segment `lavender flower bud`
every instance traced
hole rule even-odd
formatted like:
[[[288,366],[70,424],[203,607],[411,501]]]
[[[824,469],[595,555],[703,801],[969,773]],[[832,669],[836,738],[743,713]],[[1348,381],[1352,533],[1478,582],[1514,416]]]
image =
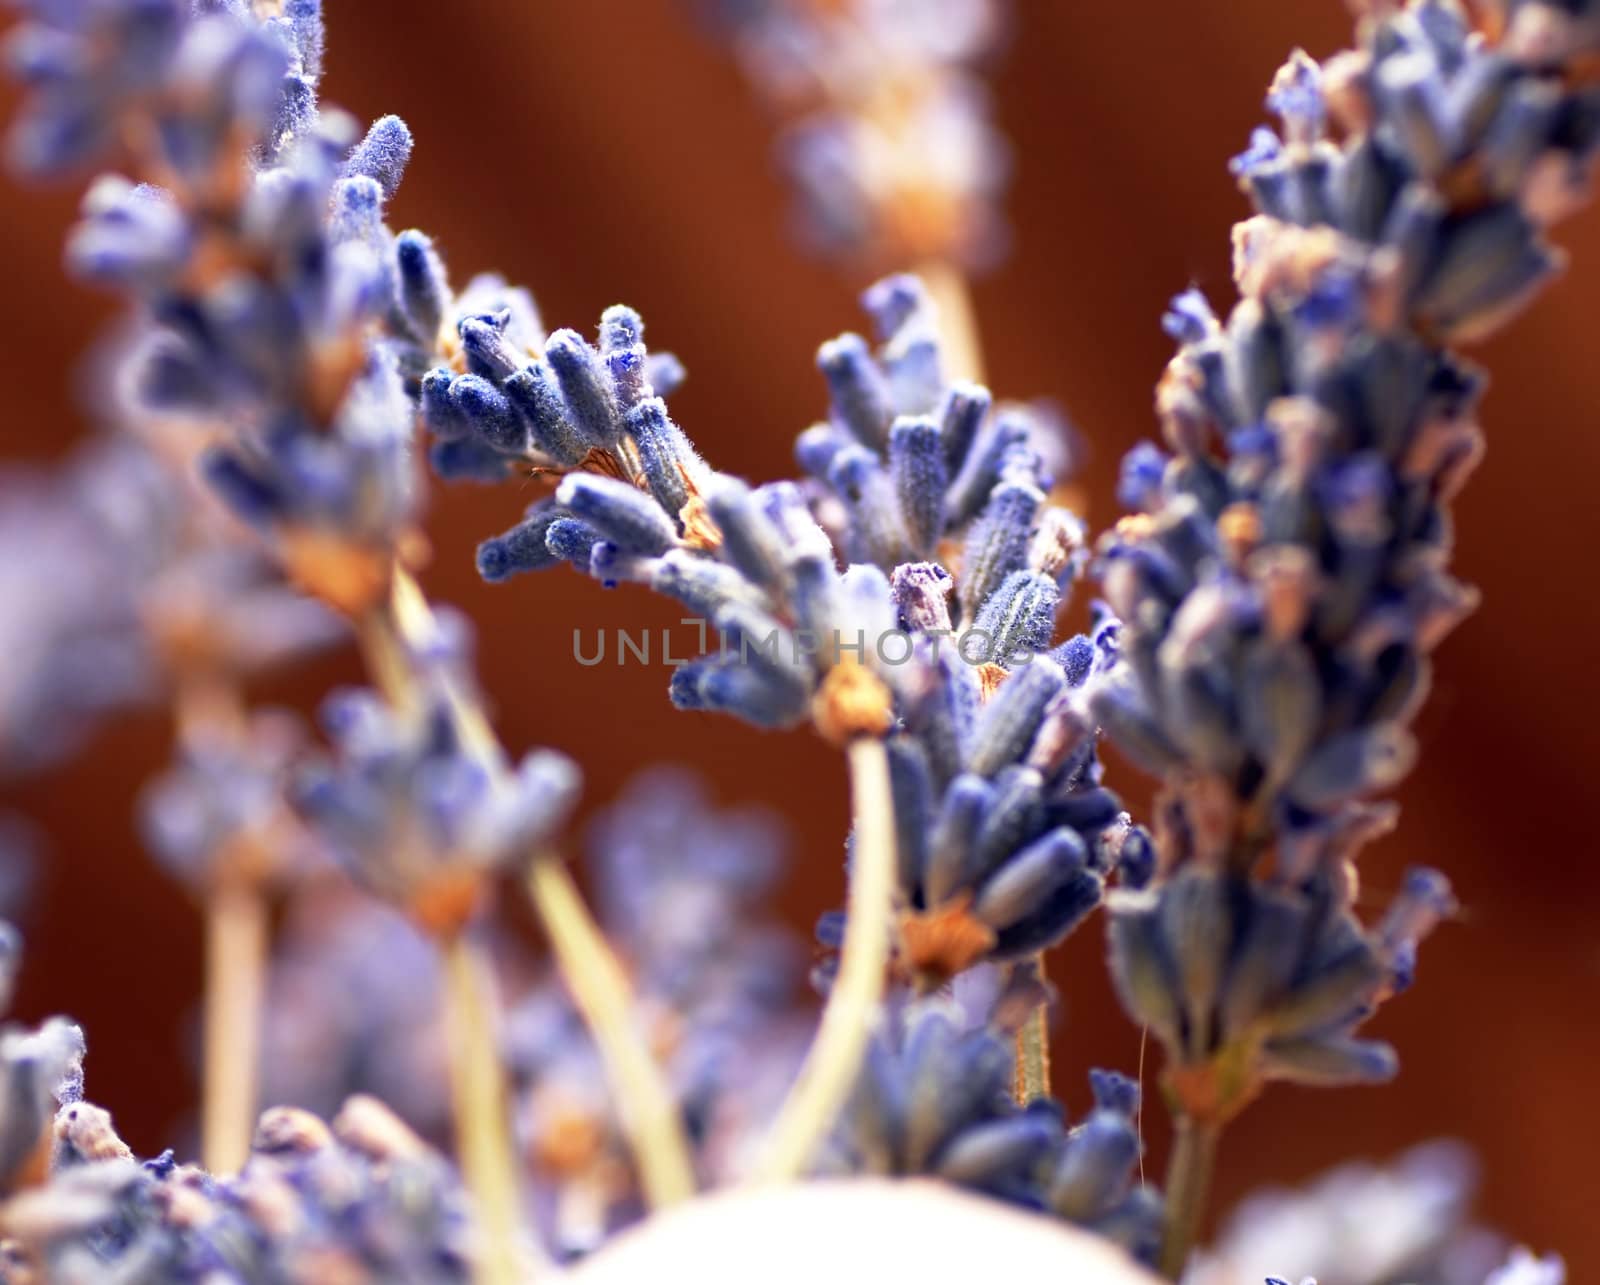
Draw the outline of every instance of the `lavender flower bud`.
[[[900,417],[891,426],[888,451],[889,465],[901,517],[914,555],[925,557],[931,553],[943,529],[943,496],[946,485],[944,456],[939,427],[931,418]]]
[[[507,310],[485,316],[467,316],[459,321],[457,328],[470,373],[500,385],[528,361],[526,354],[518,353],[505,336],[511,313]]]
[[[1000,932],[1010,929],[1050,902],[1070,883],[1087,873],[1088,854],[1082,838],[1073,830],[1060,826],[1028,845],[1007,861],[984,882],[973,904],[973,914]],[[1098,900],[1098,885],[1089,900],[1090,907]]]
[[[574,331],[563,329],[552,333],[545,344],[544,355],[559,384],[570,418],[583,440],[591,447],[610,449],[622,439],[625,427],[614,384],[598,354]]]
[[[660,398],[651,397],[640,401],[627,412],[626,419],[628,430],[638,449],[645,480],[660,506],[670,515],[680,514],[706,478],[706,469],[681,429],[668,416],[665,404]]]
[[[556,493],[557,503],[587,523],[603,536],[627,551],[649,554],[662,554],[676,543],[676,531],[671,520],[654,501],[626,483],[611,478],[593,474],[573,473],[564,478]]]
[[[830,424],[817,424],[807,429],[797,437],[795,445],[795,459],[804,472],[820,480],[827,480],[835,458],[853,442],[850,435]]]
[[[860,446],[850,446],[839,451],[831,462],[828,480],[844,501],[850,512],[855,547],[851,550],[852,560],[892,566],[904,560],[907,552],[906,530],[900,516],[893,480],[872,451]]]
[[[455,377],[447,368],[435,368],[422,377],[419,387],[419,405],[424,427],[437,438],[445,440],[459,439],[471,431],[471,426],[450,395],[450,387]]]
[[[726,606],[735,603],[754,608],[763,606],[764,598],[739,571],[734,568],[695,556],[684,550],[673,549],[654,561],[649,583],[653,589],[677,600],[704,619],[711,619]]]
[[[786,553],[780,531],[762,509],[758,495],[741,481],[719,474],[707,497],[708,510],[723,538],[722,555],[748,580],[763,590],[776,592],[786,579]]]
[[[449,388],[450,401],[456,412],[484,444],[505,454],[520,454],[527,450],[529,442],[528,426],[504,394],[485,378],[474,373],[455,377]]]
[[[570,517],[560,517],[551,522],[546,530],[545,539],[548,551],[555,557],[567,562],[579,571],[588,572],[594,547],[601,539],[599,533],[585,522]]]
[[[1139,1089],[1124,1077],[1096,1070],[1090,1074],[1096,1085],[1096,1107],[1082,1122],[1068,1132],[1049,1183],[1049,1203],[1054,1210],[1072,1222],[1091,1225],[1110,1212],[1129,1194],[1141,1147],[1135,1125]]]
[[[946,476],[953,479],[960,475],[992,405],[992,398],[988,389],[979,384],[959,383],[951,386],[939,414],[940,441],[943,447]]]
[[[1003,484],[995,488],[978,520],[974,522],[966,540],[959,591],[964,614],[974,615],[1012,572],[1025,569],[1029,544],[1037,517],[1044,502],[1044,495],[1033,486],[1024,484]]]
[[[1059,1136],[1059,1123],[1041,1115],[1024,1114],[975,1126],[956,1137],[942,1150],[934,1172],[945,1181],[980,1188],[992,1181],[994,1175],[1028,1171],[1047,1155]]]
[[[522,366],[505,380],[502,392],[529,425],[533,446],[560,466],[573,467],[581,463],[590,448],[570,416],[549,367],[544,362],[534,361]]]
[[[345,178],[361,176],[373,179],[379,184],[385,200],[394,196],[411,155],[413,140],[410,130],[398,116],[387,115],[373,122],[364,138],[351,153],[342,171]]]
[[[1416,747],[1414,738],[1402,728],[1389,724],[1347,733],[1324,743],[1305,762],[1288,785],[1289,793],[1307,806],[1324,807],[1358,796],[1390,788],[1407,774],[1415,759]]]
[[[899,623],[910,631],[947,635],[952,632],[948,601],[954,582],[949,573],[936,563],[901,563],[890,577]]]
[[[988,876],[1020,848],[1041,833],[1046,823],[1042,775],[1035,769],[1014,765],[1003,770],[997,778],[994,804],[985,817],[974,842],[972,861],[980,879]]]
[[[1020,760],[1037,734],[1050,704],[1066,687],[1065,676],[1059,666],[1047,658],[1039,657],[1021,669],[1003,685],[979,718],[968,755],[967,770],[991,779],[1008,765]]]
[[[1382,1083],[1392,1079],[1398,1072],[1398,1059],[1392,1047],[1379,1042],[1337,1037],[1324,1037],[1271,1043],[1267,1047],[1264,1059],[1265,1073],[1271,1078],[1318,1087],[1339,1087],[1356,1084]]]
[[[396,237],[394,250],[397,269],[397,300],[417,341],[431,345],[439,331],[451,294],[443,263],[431,239],[418,230],[406,230]]]
[[[933,820],[934,787],[926,750],[913,737],[901,735],[888,740],[890,775],[895,810],[896,846],[900,887],[910,895],[914,893],[927,866],[930,836]]]
[[[548,547],[547,535],[551,525],[561,518],[560,510],[547,502],[537,506],[516,526],[499,536],[483,541],[476,550],[476,566],[483,579],[490,583],[498,583],[522,573],[545,569],[562,559]]]
[[[873,362],[867,342],[858,335],[845,334],[819,348],[817,363],[828,385],[834,421],[841,427],[849,431],[862,446],[876,451],[884,448],[893,411],[893,405],[889,390]]]
[[[674,671],[670,689],[671,700],[677,708],[711,710],[731,714],[759,727],[778,729],[792,727],[804,720],[809,714],[809,690],[790,683],[773,671],[732,661],[693,661]]]
[[[979,873],[972,858],[978,833],[994,802],[995,788],[982,778],[969,774],[962,774],[951,781],[944,791],[941,807],[933,826],[921,883],[924,901],[930,907],[940,907],[964,887],[968,887]]]
[[[146,184],[135,185],[113,175],[98,179],[83,199],[82,220],[72,231],[66,247],[66,263],[73,274],[96,285],[153,291],[181,270],[191,250],[192,228],[168,193]]]
[[[952,474],[946,498],[946,519],[951,526],[960,526],[984,510],[999,483],[1008,458],[1019,449],[1025,449],[1028,433],[1026,425],[1011,415],[999,415],[974,440],[960,471]]]
[[[645,360],[645,380],[658,396],[668,398],[687,380],[687,372],[680,359],[670,352],[649,353]]]
[[[615,385],[622,409],[626,414],[652,393],[647,366],[647,354],[643,341],[643,323],[637,312],[623,305],[613,305],[602,314],[600,326],[600,352]]]
[[[428,451],[429,466],[439,478],[446,481],[466,481],[497,485],[507,479],[513,459],[474,436],[459,439],[435,441]]]
[[[1054,578],[1029,571],[1018,570],[1011,573],[983,604],[973,627],[993,639],[990,653],[997,663],[1007,667],[1028,664],[1031,657],[1048,649],[1062,595]]]

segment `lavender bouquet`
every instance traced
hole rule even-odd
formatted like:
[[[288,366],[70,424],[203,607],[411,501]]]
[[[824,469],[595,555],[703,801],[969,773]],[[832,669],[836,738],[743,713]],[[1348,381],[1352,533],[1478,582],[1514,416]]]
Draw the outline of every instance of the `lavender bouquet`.
[[[834,1272],[863,1281],[908,1260],[891,1227],[928,1241],[916,1270],[951,1281],[1006,1261],[1086,1280],[1261,1281],[1269,1270],[1338,1285],[1559,1283],[1563,1269],[1468,1223],[1469,1160],[1444,1144],[1247,1203],[1209,1247],[1195,1244],[1225,1127],[1275,1080],[1330,1087],[1392,1078],[1398,1055],[1360,1027],[1413,981],[1420,942],[1456,908],[1444,873],[1417,868],[1376,915],[1357,914],[1357,855],[1397,821],[1389,793],[1411,766],[1432,651],[1478,602],[1450,572],[1451,503],[1482,456],[1481,372],[1456,352],[1508,323],[1561,267],[1545,229],[1583,204],[1600,132],[1600,9],[1578,0],[1426,0],[1358,5],[1355,48],[1321,64],[1296,51],[1271,83],[1264,125],[1231,167],[1256,212],[1233,230],[1235,303],[1180,293],[1162,322],[1178,347],[1155,393],[1159,436],[1126,457],[1117,494],[1127,516],[1096,536],[1073,510],[1076,443],[1048,408],[992,394],[962,274],[1005,251],[998,201],[1009,164],[980,75],[1009,18],[992,0],[719,0],[704,14],[777,114],[808,240],[881,276],[860,298],[869,326],[820,345],[818,419],[795,440],[796,478],[756,484],[717,470],[668,409],[685,372],[627,305],[606,307],[593,334],[546,326],[529,291],[490,273],[460,280],[426,232],[395,229],[412,133],[392,115],[365,127],[318,98],[325,43],[319,0],[17,0],[8,61],[27,95],[9,137],[12,166],[42,180],[95,172],[66,251],[72,274],[124,298],[128,314],[95,369],[96,436],[55,472],[0,476],[0,769],[38,771],[131,702],[170,705],[178,751],[142,798],[145,840],[206,918],[200,1161],[136,1157],[84,1092],[84,1034],[65,1018],[0,1033],[0,1280],[430,1281],[815,1278],[830,1238],[862,1241]],[[537,570],[647,586],[698,622],[703,654],[674,666],[667,696],[679,709],[818,734],[843,756],[853,812],[843,904],[798,943],[772,907],[785,838],[770,816],[717,808],[691,776],[650,775],[605,809],[585,840],[586,901],[567,858],[580,769],[557,750],[512,751],[497,738],[475,677],[470,623],[420,591],[426,479],[532,490],[523,520],[478,545],[477,571],[539,611]],[[1176,1139],[1161,1185],[1145,1181],[1137,1068],[1093,1072],[1091,1109],[1072,1120],[1051,1092],[1049,952],[1074,932],[1103,932],[1120,1002],[1163,1052],[1159,1094]],[[371,687],[331,693],[311,730],[290,712],[247,706],[242,679],[354,638]],[[1160,783],[1151,814],[1135,818],[1105,780],[1101,737]],[[550,948],[538,958],[504,924],[519,884]],[[1063,640],[1057,625],[1081,579],[1098,586],[1087,632]],[[6,995],[21,949],[9,927],[0,937]]]

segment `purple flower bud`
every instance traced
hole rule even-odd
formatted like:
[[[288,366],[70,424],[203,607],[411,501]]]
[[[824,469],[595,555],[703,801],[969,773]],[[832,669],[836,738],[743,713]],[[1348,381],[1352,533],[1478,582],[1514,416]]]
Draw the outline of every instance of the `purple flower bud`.
[[[449,386],[450,401],[456,412],[484,444],[505,454],[520,454],[526,451],[529,443],[528,426],[505,395],[488,380],[475,373],[456,377]]]
[[[931,555],[943,529],[943,500],[947,479],[939,427],[930,417],[901,417],[894,422],[890,432],[888,459],[899,510],[912,553],[924,557]]]
[[[653,499],[624,482],[597,474],[573,473],[565,477],[556,492],[556,502],[625,550],[650,554],[661,554],[676,543],[676,531],[671,520]]]
[[[587,445],[609,450],[621,440],[625,427],[614,383],[599,354],[574,331],[564,329],[551,333],[545,345],[544,356],[558,383],[572,423]]]
[[[363,139],[350,154],[343,171],[344,177],[363,176],[374,180],[380,185],[384,199],[392,198],[398,187],[411,154],[413,142],[410,130],[398,116],[388,115],[375,120]]]
[[[572,467],[580,463],[590,448],[569,415],[552,373],[546,363],[535,361],[523,366],[505,380],[502,391],[529,426],[533,446],[558,465]]]
[[[549,548],[547,534],[552,524],[561,518],[560,511],[551,503],[546,502],[532,511],[516,526],[499,536],[483,541],[476,550],[476,567],[486,582],[497,583],[526,572],[545,569],[559,561],[560,557]]]
[[[884,447],[893,411],[891,395],[882,375],[874,363],[866,341],[854,334],[845,334],[819,348],[817,363],[828,385],[833,418],[839,426],[849,431],[861,445],[876,451]]]

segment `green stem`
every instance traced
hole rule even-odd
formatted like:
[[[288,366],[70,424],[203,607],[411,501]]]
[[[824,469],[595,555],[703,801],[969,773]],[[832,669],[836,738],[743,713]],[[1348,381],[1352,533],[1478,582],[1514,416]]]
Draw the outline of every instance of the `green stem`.
[[[551,855],[536,856],[527,877],[530,894],[568,989],[598,1047],[638,1169],[645,1197],[653,1209],[691,1198],[696,1187],[690,1148],[678,1106],[638,1026],[628,980],[582,901],[566,867]]]
[[[756,1181],[779,1182],[800,1178],[818,1145],[827,1135],[856,1082],[883,993],[890,948],[890,927],[895,866],[894,817],[887,755],[882,740],[860,736],[848,746],[854,817],[855,846],[851,869],[845,933],[837,975],[809,1053],[769,1135],[764,1156],[755,1175]]]
[[[1190,1250],[1196,1240],[1204,1214],[1221,1131],[1220,1124],[1201,1122],[1186,1114],[1177,1116],[1174,1143],[1165,1181],[1165,1226],[1160,1264],[1162,1273],[1174,1281],[1180,1278]]]

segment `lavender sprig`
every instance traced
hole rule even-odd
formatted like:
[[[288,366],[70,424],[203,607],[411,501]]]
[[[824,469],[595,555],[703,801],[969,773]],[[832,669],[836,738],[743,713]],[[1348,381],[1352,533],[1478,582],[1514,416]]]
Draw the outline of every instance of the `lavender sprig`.
[[[1260,213],[1235,229],[1235,278],[1242,297],[1224,323],[1195,290],[1176,299],[1164,323],[1181,345],[1156,394],[1168,453],[1146,444],[1128,456],[1122,493],[1138,510],[1101,543],[1101,575],[1108,601],[1123,621],[1118,668],[1093,693],[1093,713],[1124,750],[1168,785],[1155,827],[1158,866],[1151,886],[1112,901],[1112,969],[1125,1005],[1168,1049],[1167,1089],[1180,1117],[1163,1266],[1175,1275],[1193,1237],[1218,1130],[1273,1077],[1323,1084],[1386,1079],[1396,1072],[1393,1050],[1352,1034],[1374,1007],[1411,980],[1418,941],[1454,907],[1443,875],[1413,870],[1381,923],[1364,928],[1352,911],[1356,851],[1393,824],[1394,808],[1361,801],[1398,783],[1415,757],[1409,724],[1428,690],[1429,653],[1477,599],[1449,575],[1450,503],[1483,451],[1474,412],[1483,377],[1442,345],[1482,337],[1510,319],[1559,263],[1542,230],[1576,204],[1600,134],[1593,91],[1579,72],[1600,41],[1600,20],[1588,9],[1524,2],[1485,12],[1479,32],[1457,6],[1424,0],[1401,9],[1378,7],[1362,23],[1362,46],[1322,67],[1296,52],[1267,97],[1283,131],[1259,130],[1233,168]]]
[[[670,693],[679,707],[726,710],[760,726],[789,726],[810,718],[826,731],[842,683],[862,679],[874,708],[889,700],[901,730],[890,742],[900,853],[898,911],[907,921],[907,966],[932,978],[952,975],[982,958],[1022,956],[1054,943],[1096,903],[1110,850],[1099,842],[1122,813],[1119,801],[1100,785],[1091,724],[1075,691],[1107,665],[1116,645],[1113,621],[1043,657],[1083,556],[1081,527],[1071,512],[1048,501],[1061,451],[1046,423],[1022,407],[991,412],[989,393],[978,385],[948,382],[934,305],[915,278],[896,276],[866,294],[884,340],[878,352],[851,335],[824,346],[818,361],[830,386],[831,420],[802,434],[797,450],[803,464],[833,485],[775,483],[753,488],[708,467],[656,401],[646,398],[624,415],[614,447],[599,447],[515,528],[480,545],[479,567],[491,581],[570,560],[606,583],[635,580],[677,597],[719,627],[725,648],[674,672]],[[610,309],[586,368],[595,370],[622,316],[642,365],[642,328],[626,309]],[[539,359],[512,354],[497,367],[501,389],[539,379]],[[608,370],[596,396],[603,405],[626,407],[626,381]],[[515,458],[548,468],[529,419]],[[576,422],[570,400],[556,392],[545,404],[549,417]],[[925,438],[929,470],[906,461],[907,437]],[[454,386],[443,369],[422,381],[425,419],[429,386]],[[927,516],[919,549],[909,533],[917,512]],[[469,418],[465,426],[487,441],[495,430]],[[459,333],[478,334],[466,317]]]
[[[514,529],[480,547],[479,566],[491,580],[569,560],[604,582],[644,581],[704,613],[728,639],[726,650],[676,671],[671,694],[680,707],[725,709],[761,726],[789,726],[809,717],[826,737],[848,744],[881,737],[897,718],[908,732],[889,745],[900,889],[891,911],[902,924],[902,966],[937,980],[985,959],[1026,956],[1058,941],[1098,903],[1113,847],[1099,840],[1122,816],[1116,797],[1099,787],[1089,720],[1071,695],[1113,645],[1110,625],[1010,674],[1050,641],[1063,593],[1081,563],[1077,519],[1045,501],[1051,478],[1035,442],[1046,435],[1025,416],[989,421],[989,395],[977,386],[945,387],[934,307],[915,278],[894,278],[868,292],[885,340],[880,355],[849,338],[824,347],[819,361],[831,386],[834,427],[814,430],[800,442],[803,461],[822,434],[827,452],[850,456],[854,474],[831,468],[845,499],[859,500],[839,536],[860,560],[839,573],[826,495],[782,483],[759,488],[713,473],[632,372],[643,367],[642,327],[631,311],[614,307],[602,320],[598,350],[563,336],[560,361],[590,374],[561,383],[539,372],[552,358],[487,346],[494,332],[467,315],[456,324],[469,363],[479,362],[482,375],[432,372],[421,383],[423,414],[436,433],[471,432],[483,445],[543,469],[559,456],[549,445],[574,435],[588,445],[581,464]],[[851,980],[830,999],[858,1030],[871,1006],[861,956],[863,911],[859,905],[842,921],[840,974]],[[936,563],[903,563],[916,513],[925,539],[956,546],[962,589],[951,606],[942,599],[958,578]],[[981,656],[938,652],[954,621],[991,641]],[[830,1070],[827,1094],[801,1116],[811,1137],[852,1076]],[[922,456],[939,467],[918,471],[895,444],[910,435],[927,438]],[[948,406],[947,421],[893,419],[899,396],[905,409]],[[964,502],[948,503],[943,462],[948,444]],[[504,407],[478,390],[464,404],[456,391],[473,378],[502,396]],[[901,466],[896,494],[872,444]],[[805,1160],[797,1141],[779,1152],[786,1173]],[[904,638],[903,669],[883,649],[892,634]],[[519,404],[513,393],[526,382],[548,392]],[[806,637],[832,641],[833,652],[803,653]],[[451,400],[430,414],[429,388],[446,389]],[[1042,1094],[1044,1074],[1034,1069],[1024,1092]],[[880,975],[877,945],[865,957]]]

